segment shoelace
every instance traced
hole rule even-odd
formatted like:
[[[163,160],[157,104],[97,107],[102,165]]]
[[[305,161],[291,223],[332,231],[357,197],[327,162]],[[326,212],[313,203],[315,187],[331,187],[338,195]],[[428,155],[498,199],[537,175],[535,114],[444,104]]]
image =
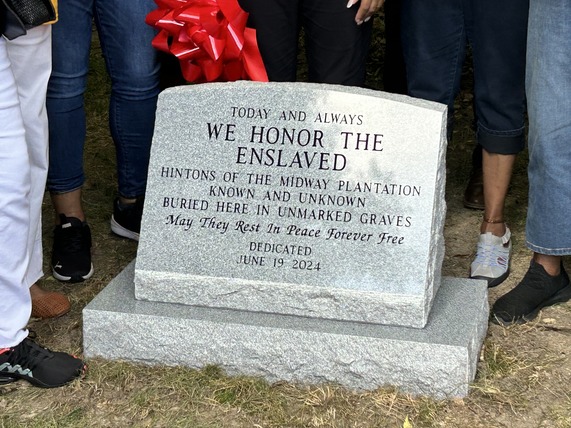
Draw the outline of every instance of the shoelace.
[[[475,261],[476,264],[482,264],[487,266],[505,268],[507,264],[507,258],[506,251],[502,247],[501,252],[497,249],[501,248],[492,244],[488,244],[478,243],[477,249],[477,253]]]
[[[44,348],[27,338],[26,338],[9,353],[7,361],[13,365],[18,365],[24,369],[34,370],[40,362],[53,357],[53,353],[50,351]]]

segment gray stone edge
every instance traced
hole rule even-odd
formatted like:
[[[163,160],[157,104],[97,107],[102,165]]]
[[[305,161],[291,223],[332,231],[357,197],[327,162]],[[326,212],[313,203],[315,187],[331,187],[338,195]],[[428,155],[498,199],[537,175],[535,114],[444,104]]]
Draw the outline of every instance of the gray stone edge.
[[[428,311],[421,296],[390,294],[311,286],[301,284],[266,282],[255,281],[238,278],[211,277],[165,272],[147,271],[139,269],[135,270],[135,296],[139,300],[174,303],[198,306],[311,317],[380,324],[399,325],[420,328],[424,327],[428,317]]]
[[[433,278],[433,287],[427,288],[427,296],[425,302],[425,313],[430,312],[433,301],[438,291],[438,287],[442,281],[441,270],[445,254],[445,245],[444,232],[447,207],[445,199],[446,177],[446,159],[447,143],[446,137],[447,117],[443,114],[441,128],[441,135],[442,141],[438,164],[443,167],[437,169],[437,173],[436,180],[438,184],[435,188],[434,200],[433,207],[441,212],[434,213],[432,217],[433,221],[431,229],[433,233],[432,241],[433,245],[429,250],[431,253],[430,261],[428,265],[427,278]]]
[[[208,91],[231,87],[235,88],[264,87],[270,86],[274,90],[278,90],[282,89],[286,91],[293,85],[310,90],[322,92],[329,91],[333,91],[350,94],[356,94],[364,96],[369,96],[404,103],[431,110],[443,112],[447,110],[447,106],[444,104],[412,97],[406,95],[396,94],[370,89],[331,84],[322,84],[306,82],[265,82],[243,81],[238,81],[234,82],[220,82],[180,86],[168,88],[160,93],[159,98],[167,97],[170,93],[200,91]]]

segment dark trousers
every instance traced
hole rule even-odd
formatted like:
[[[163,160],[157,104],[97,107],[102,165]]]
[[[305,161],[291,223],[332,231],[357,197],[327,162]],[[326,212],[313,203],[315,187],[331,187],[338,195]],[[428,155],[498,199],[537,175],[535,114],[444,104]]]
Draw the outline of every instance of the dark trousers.
[[[387,92],[402,94],[407,94],[406,74],[401,41],[401,12],[402,0],[389,0],[384,5],[384,14],[385,20],[384,24],[385,32],[385,52],[383,68],[383,90]]]
[[[258,44],[270,81],[296,81],[300,29],[304,28],[309,80],[312,82],[362,86],[365,78],[365,64],[370,42],[372,26],[372,20],[357,27],[354,20],[358,4],[347,10],[347,0],[240,0],[241,7],[250,14],[248,25],[256,29]]]
[[[474,104],[478,143],[491,153],[514,154],[522,150],[524,146],[525,82],[526,36],[529,0],[403,0],[401,16],[403,53],[406,65],[408,93],[412,96],[448,104],[450,118],[453,114],[454,99],[459,92],[462,69],[468,43],[472,46],[474,73]]]

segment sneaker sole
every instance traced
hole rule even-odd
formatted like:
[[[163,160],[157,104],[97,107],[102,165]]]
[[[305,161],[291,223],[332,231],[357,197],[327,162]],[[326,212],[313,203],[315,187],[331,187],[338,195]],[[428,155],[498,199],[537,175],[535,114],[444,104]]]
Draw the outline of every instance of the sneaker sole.
[[[543,308],[557,304],[566,302],[571,299],[571,285],[568,285],[562,289],[554,295],[549,298],[536,307],[533,311],[518,318],[510,320],[506,320],[495,314],[493,314],[492,321],[497,324],[504,326],[508,326],[516,324],[523,324],[531,321],[536,318],[539,313]]]
[[[125,228],[115,221],[114,216],[112,216],[111,221],[111,228],[112,232],[119,236],[123,237],[137,241],[139,241],[139,238],[140,234]]]
[[[0,376],[0,386],[3,385],[9,384],[17,381],[18,379],[14,377],[4,376]]]
[[[24,375],[14,374],[14,377],[8,379],[14,379],[7,382],[7,383],[19,380],[24,380],[37,387],[49,389],[50,388],[54,388],[61,387],[67,385],[76,380],[84,378],[85,374],[87,370],[87,365],[83,364],[81,368],[81,372],[77,374],[77,376],[73,378],[63,382],[59,383],[48,384],[28,375]]]
[[[94,268],[92,263],[90,269],[90,270],[86,275],[66,276],[62,275],[57,272],[52,268],[52,275],[58,280],[62,282],[66,282],[73,283],[81,282],[88,279],[93,275],[94,271]]]
[[[508,269],[505,273],[500,276],[496,278],[493,278],[481,276],[472,276],[469,278],[473,279],[484,280],[488,282],[488,288],[492,288],[497,286],[504,282],[508,277],[510,273],[510,269],[508,267]]]

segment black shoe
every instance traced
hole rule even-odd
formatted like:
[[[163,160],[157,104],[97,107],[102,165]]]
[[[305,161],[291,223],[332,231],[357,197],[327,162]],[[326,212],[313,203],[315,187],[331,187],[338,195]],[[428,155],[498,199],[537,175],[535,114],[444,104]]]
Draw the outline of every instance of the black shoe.
[[[492,309],[492,321],[502,325],[521,324],[533,320],[542,308],[558,303],[565,302],[571,299],[571,286],[569,278],[562,264],[560,274],[556,276],[549,275],[541,265],[532,260],[529,268],[526,274],[520,283],[512,290],[497,300]]]
[[[60,220],[61,224],[55,227],[51,264],[52,268],[53,276],[57,279],[64,282],[79,282],[87,279],[91,277],[94,271],[91,259],[91,234],[89,226],[84,222],[74,217],[70,217],[60,214]]]
[[[119,198],[115,198],[114,205],[113,215],[111,219],[111,229],[113,233],[123,237],[138,241],[139,239],[144,202],[144,197],[138,197],[134,203],[128,204],[124,204],[120,203]]]
[[[84,373],[86,368],[85,364],[79,359],[63,352],[53,352],[40,346],[30,339],[26,338],[19,344],[0,354],[0,379],[24,379],[36,386],[47,388],[63,386]]]

